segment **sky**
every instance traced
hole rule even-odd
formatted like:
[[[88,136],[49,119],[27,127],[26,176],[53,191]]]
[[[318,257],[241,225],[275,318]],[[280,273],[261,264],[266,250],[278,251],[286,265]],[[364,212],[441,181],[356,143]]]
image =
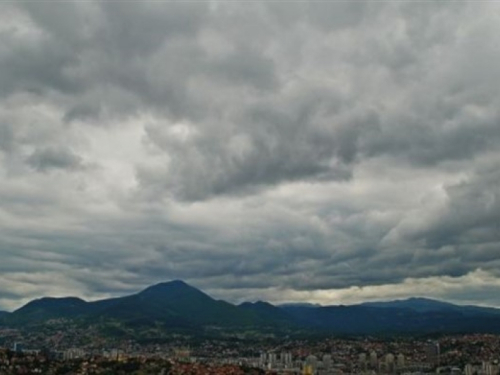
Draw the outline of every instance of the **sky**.
[[[500,307],[500,3],[495,1],[178,1],[1,1],[0,6],[0,309],[12,310],[40,296],[78,296],[88,300],[131,294],[158,282],[181,279],[217,298],[236,303],[248,300],[342,304],[423,296],[450,301]]]

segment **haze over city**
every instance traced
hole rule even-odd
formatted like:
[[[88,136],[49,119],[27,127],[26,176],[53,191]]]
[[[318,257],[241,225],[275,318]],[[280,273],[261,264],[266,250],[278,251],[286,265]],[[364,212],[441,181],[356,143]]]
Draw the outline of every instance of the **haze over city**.
[[[72,1],[58,2],[2,1],[0,9],[0,310],[14,310],[32,299],[47,296],[76,296],[89,300],[132,294],[156,283],[179,278],[217,298],[233,302],[264,300],[274,303],[303,302],[331,305],[422,296],[458,303],[500,307],[500,63],[500,2],[356,1],[274,1],[143,1]]]

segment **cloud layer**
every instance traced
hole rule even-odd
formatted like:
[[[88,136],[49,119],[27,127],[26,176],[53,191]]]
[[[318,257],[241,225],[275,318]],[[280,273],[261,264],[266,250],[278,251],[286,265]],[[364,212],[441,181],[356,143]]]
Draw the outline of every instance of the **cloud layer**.
[[[40,295],[77,295],[90,299],[133,292],[153,282],[181,278],[217,296],[234,301],[257,299],[335,303],[418,295],[500,306],[496,289],[500,281],[500,94],[497,87],[500,80],[500,7],[495,3],[343,2],[243,3],[221,2],[68,2],[53,7],[33,2],[0,4],[0,308],[10,309]]]

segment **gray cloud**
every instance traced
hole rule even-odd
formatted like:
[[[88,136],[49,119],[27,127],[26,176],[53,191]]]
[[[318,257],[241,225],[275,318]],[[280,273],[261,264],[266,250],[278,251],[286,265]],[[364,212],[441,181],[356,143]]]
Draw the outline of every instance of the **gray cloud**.
[[[44,172],[53,169],[79,169],[82,165],[81,158],[74,154],[69,150],[63,148],[59,149],[49,148],[44,149],[37,149],[27,159],[28,164],[38,171]]]
[[[225,299],[266,298],[275,301],[310,299],[322,303],[422,294],[458,301],[478,301],[478,289],[485,304],[500,305],[493,292],[498,285],[499,204],[500,118],[498,24],[492,4],[440,3],[233,3],[66,2],[55,10],[34,2],[0,4],[0,246],[0,308],[13,308],[39,295],[78,295],[89,299],[129,293],[154,282],[180,277]]]

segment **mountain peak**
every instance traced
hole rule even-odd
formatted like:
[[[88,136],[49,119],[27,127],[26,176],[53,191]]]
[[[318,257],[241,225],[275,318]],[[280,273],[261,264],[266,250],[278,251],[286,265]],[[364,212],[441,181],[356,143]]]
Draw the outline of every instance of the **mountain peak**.
[[[424,302],[437,302],[441,303],[443,302],[435,299],[424,297],[420,297],[416,296],[418,297],[411,297],[406,299],[407,301]]]
[[[191,286],[182,280],[178,279],[174,279],[176,280],[166,281],[168,282],[163,282],[150,286],[153,287],[153,288],[156,287],[162,288],[166,287],[175,288],[184,288],[189,287],[187,288],[192,288]]]
[[[173,279],[175,280],[172,280],[168,282],[166,282],[167,284],[183,286],[190,286],[187,283],[182,280],[178,279]]]
[[[171,280],[173,281],[164,282],[153,285],[148,287],[138,294],[174,294],[195,293],[204,294],[203,292],[181,280]]]

